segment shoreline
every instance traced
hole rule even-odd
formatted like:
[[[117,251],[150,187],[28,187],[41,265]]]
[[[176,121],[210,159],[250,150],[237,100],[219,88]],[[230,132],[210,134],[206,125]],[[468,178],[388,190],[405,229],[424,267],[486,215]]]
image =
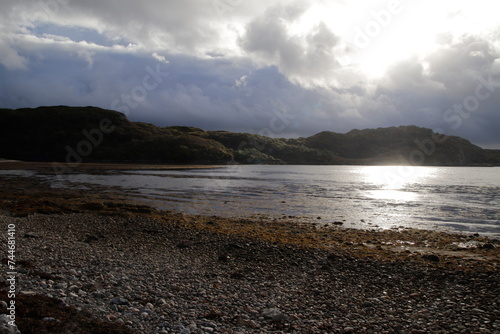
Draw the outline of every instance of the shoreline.
[[[205,232],[260,240],[268,242],[290,245],[296,247],[315,248],[324,250],[337,247],[348,247],[350,252],[375,256],[380,251],[407,259],[413,255],[441,254],[445,257],[469,259],[484,262],[492,261],[495,266],[500,266],[500,239],[484,235],[465,233],[459,233],[403,227],[387,229],[368,229],[351,228],[320,221],[312,223],[298,221],[292,216],[278,220],[267,217],[235,218],[222,216],[191,214],[173,211],[163,211],[145,203],[140,199],[131,199],[119,189],[90,184],[84,184],[87,189],[53,188],[44,180],[27,177],[8,177],[0,175],[0,209],[13,217],[25,217],[38,214],[51,215],[78,213],[87,213],[105,216],[135,217],[139,216],[161,220],[171,217],[180,217],[185,227]]]
[[[258,211],[253,207],[254,203],[248,201],[240,205],[230,197],[214,202],[213,206],[197,206],[190,204],[200,199],[194,195],[168,197],[168,192],[146,192],[132,190],[128,194],[128,201],[147,205],[159,210],[174,210],[204,215],[217,215],[230,219],[238,219],[259,220],[266,219],[310,224],[325,227],[334,227],[341,225],[347,228],[353,228],[361,230],[402,230],[407,229],[426,230],[448,234],[473,236],[477,234],[492,239],[500,240],[500,234],[496,224],[489,222],[490,217],[483,217],[484,221],[479,218],[472,219],[468,216],[462,221],[458,215],[448,220],[438,215],[426,217],[424,212],[421,218],[418,211],[415,219],[410,215],[404,216],[405,219],[377,219],[385,214],[392,215],[387,210],[379,212],[367,210],[372,215],[358,214],[345,210],[334,209],[320,212],[313,210],[298,212],[286,208],[291,205],[284,201],[272,206],[261,205]],[[97,184],[91,180],[83,181],[74,184],[61,182],[66,180],[51,169],[50,163],[30,163],[29,168],[16,162],[12,168],[3,168],[0,159],[0,176],[32,177],[35,175],[53,179],[57,188],[71,187],[74,189],[101,188],[103,192],[116,192],[120,198],[125,199],[118,183],[110,183],[106,186]],[[115,177],[123,174],[127,175],[142,171],[147,171],[157,177],[153,170],[173,170],[220,169],[228,166],[190,165],[154,165],[102,164],[84,163],[68,174],[82,174],[91,178],[95,175],[110,175]],[[370,199],[377,198],[375,193]],[[214,176],[215,182],[220,177]],[[164,194],[169,200],[163,199]],[[402,199],[407,202],[412,200]],[[207,204],[212,202],[208,199]]]
[[[451,331],[495,333],[500,331],[499,290],[500,241],[483,237],[410,229],[375,231],[350,229],[341,227],[327,228],[297,223],[293,219],[278,222],[191,215],[162,211],[129,201],[118,189],[104,189],[95,186],[85,190],[53,189],[42,181],[28,178],[0,176],[0,225],[15,224],[18,231],[18,259],[20,295],[23,305],[38,305],[34,301],[54,297],[72,310],[40,309],[60,321],[53,324],[29,318],[19,319],[18,326],[50,326],[72,321],[66,314],[90,312],[87,318],[76,315],[74,325],[85,329],[89,322],[101,321],[103,327],[115,328],[117,333],[218,333],[316,333],[425,332],[446,333]]]
[[[56,162],[58,164],[68,165],[71,170],[79,171],[80,170],[84,171],[95,170],[172,170],[195,169],[206,169],[219,168],[222,166],[214,165],[184,165],[162,164],[150,164],[146,163],[142,164],[134,163],[77,163],[73,165]],[[30,162],[11,160],[0,160],[0,170],[36,170],[45,172],[49,171],[56,173],[52,165],[54,162]]]
[[[0,170],[28,170],[51,171],[55,173],[52,163],[67,165],[69,169],[77,171],[80,170],[84,171],[93,170],[173,170],[196,169],[202,169],[223,168],[232,164],[219,165],[207,164],[189,164],[185,165],[181,164],[139,163],[104,163],[100,162],[92,163],[76,163],[72,165],[60,162],[32,162],[16,160],[0,159]],[[290,166],[398,166],[399,164],[395,163],[393,164],[331,164],[300,165],[287,164]],[[500,164],[496,165],[492,164],[479,164],[477,165],[472,164],[468,165],[425,165],[419,166],[407,165],[415,167],[455,167],[459,168],[464,167],[500,167]],[[246,165],[244,164],[235,164],[238,165]]]

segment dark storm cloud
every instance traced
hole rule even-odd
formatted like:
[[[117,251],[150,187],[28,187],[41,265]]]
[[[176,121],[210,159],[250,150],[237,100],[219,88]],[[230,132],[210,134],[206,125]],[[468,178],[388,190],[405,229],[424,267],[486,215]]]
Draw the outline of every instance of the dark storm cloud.
[[[119,1],[33,0],[19,1],[7,0],[0,3],[0,107],[34,107],[40,105],[94,105],[126,112],[130,120],[151,122],[160,125],[191,125],[204,128],[252,132],[276,137],[305,136],[325,130],[344,132],[352,129],[414,124],[465,137],[477,144],[500,147],[500,110],[500,56],[498,48],[500,34],[457,36],[450,32],[441,33],[438,39],[439,47],[423,56],[415,55],[393,63],[382,78],[370,78],[352,65],[341,61],[346,55],[346,36],[323,20],[312,22],[306,30],[297,30],[303,17],[318,1],[243,2],[239,0],[181,1]]]

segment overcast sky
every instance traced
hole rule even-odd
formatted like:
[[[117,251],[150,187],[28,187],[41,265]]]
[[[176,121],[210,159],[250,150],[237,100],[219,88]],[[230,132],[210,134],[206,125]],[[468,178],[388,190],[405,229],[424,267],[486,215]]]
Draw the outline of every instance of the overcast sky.
[[[290,1],[196,0],[2,0],[0,7],[0,107],[15,108],[49,105],[95,106],[125,112],[130,120],[149,122],[158,125],[191,125],[206,129],[258,133],[275,137],[308,136],[324,130],[344,132],[354,129],[407,125],[416,125],[463,137],[482,147],[500,148],[500,22],[495,1],[331,0]]]

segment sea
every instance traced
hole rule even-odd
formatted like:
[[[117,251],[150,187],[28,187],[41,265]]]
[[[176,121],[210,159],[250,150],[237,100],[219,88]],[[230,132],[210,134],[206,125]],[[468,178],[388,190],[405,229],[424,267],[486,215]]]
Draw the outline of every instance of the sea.
[[[435,167],[413,166],[320,166],[298,165],[231,165],[207,169],[155,170],[110,170],[100,173],[75,173],[60,175],[48,175],[30,171],[0,171],[0,173],[45,178],[55,188],[63,187],[81,189],[94,185],[120,189],[132,199],[140,201],[162,210],[178,211],[190,214],[217,215],[225,217],[304,222],[324,227],[335,226],[364,229],[391,229],[412,228],[485,235],[500,239],[500,167]]]

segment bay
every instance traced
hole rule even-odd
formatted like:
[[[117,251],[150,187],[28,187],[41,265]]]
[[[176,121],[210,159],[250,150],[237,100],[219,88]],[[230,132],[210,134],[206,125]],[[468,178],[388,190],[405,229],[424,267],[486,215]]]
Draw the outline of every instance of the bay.
[[[110,171],[102,174],[37,175],[49,179],[53,187],[83,187],[89,183],[112,187],[119,187],[132,198],[143,201],[159,209],[179,211],[192,214],[216,215],[225,217],[291,220],[330,226],[341,223],[346,227],[369,229],[385,229],[406,227],[454,232],[478,233],[498,238],[500,234],[500,167],[427,167],[405,166],[322,166],[266,165],[235,165],[211,169]]]

